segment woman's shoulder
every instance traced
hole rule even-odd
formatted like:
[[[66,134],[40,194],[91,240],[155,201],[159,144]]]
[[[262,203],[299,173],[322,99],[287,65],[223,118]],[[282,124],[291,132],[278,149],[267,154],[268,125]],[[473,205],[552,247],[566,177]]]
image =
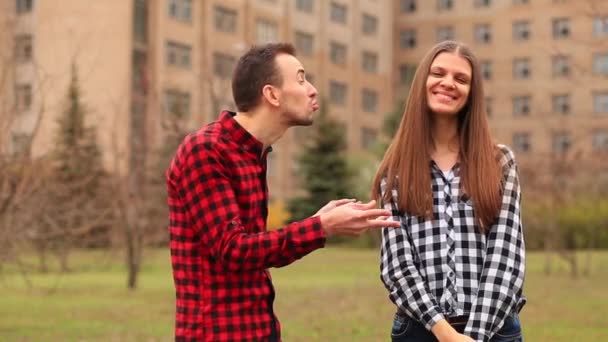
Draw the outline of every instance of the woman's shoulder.
[[[502,144],[496,144],[497,154],[497,158],[499,161],[502,168],[508,167],[516,162],[515,155],[513,151],[509,146]]]

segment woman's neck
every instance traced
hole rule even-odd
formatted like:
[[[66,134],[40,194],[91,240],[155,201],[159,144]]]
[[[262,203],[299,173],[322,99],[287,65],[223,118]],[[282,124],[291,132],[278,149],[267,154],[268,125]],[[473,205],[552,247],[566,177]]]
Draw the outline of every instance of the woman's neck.
[[[436,115],[433,121],[432,128],[432,136],[434,147],[434,154],[458,153],[459,149],[458,123],[456,116],[442,116]]]

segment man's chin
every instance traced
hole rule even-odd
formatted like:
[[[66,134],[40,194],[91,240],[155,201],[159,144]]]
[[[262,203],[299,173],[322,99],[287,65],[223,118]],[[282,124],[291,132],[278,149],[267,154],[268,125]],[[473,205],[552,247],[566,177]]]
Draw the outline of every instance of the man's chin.
[[[297,126],[311,126],[313,124],[313,120],[312,118],[308,120],[300,120],[294,125]]]

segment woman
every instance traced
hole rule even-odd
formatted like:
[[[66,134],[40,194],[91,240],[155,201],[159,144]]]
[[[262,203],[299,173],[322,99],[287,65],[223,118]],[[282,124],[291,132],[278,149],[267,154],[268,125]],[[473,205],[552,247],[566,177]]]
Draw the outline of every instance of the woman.
[[[391,334],[393,341],[522,341],[520,324],[517,314],[525,302],[522,292],[524,276],[524,245],[520,214],[520,192],[517,167],[513,154],[506,146],[494,144],[490,135],[483,102],[484,95],[478,61],[465,45],[450,40],[438,44],[423,58],[415,74],[401,123],[381,163],[374,179],[372,191],[392,213],[393,219],[401,221],[401,228],[384,228],[381,253],[381,277],[397,309]]]

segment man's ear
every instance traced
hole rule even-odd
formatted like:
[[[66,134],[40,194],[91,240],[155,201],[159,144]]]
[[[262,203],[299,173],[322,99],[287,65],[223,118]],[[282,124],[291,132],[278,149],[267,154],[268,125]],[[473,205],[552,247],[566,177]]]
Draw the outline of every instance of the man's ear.
[[[275,87],[271,85],[265,85],[262,90],[262,94],[266,101],[272,105],[278,107],[280,104],[280,91]]]

